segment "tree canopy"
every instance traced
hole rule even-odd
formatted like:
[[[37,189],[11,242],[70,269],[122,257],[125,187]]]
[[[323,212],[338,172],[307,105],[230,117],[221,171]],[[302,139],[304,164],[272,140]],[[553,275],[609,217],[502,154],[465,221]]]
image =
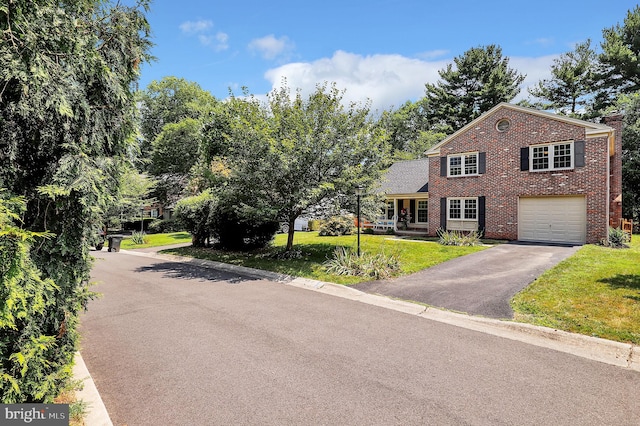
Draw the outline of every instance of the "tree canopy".
[[[530,94],[542,100],[537,106],[543,109],[552,109],[563,112],[569,115],[578,115],[579,109],[584,109],[590,101],[595,89],[595,75],[597,63],[597,57],[595,52],[591,47],[591,40],[577,44],[573,51],[562,54],[559,58],[554,60],[551,70],[552,78],[540,81],[535,87],[529,89]]]
[[[217,102],[216,98],[196,83],[174,76],[168,76],[158,81],[154,80],[142,91],[138,94],[140,105],[140,129],[143,139],[141,149],[142,158],[147,158],[151,155],[152,145],[154,141],[162,132],[165,126],[169,124],[176,124],[186,119],[200,120],[206,117]]]
[[[618,24],[613,27],[603,30],[602,52],[599,58],[604,67],[604,74],[601,76],[607,88],[613,88],[615,93],[631,93],[640,90],[640,6],[636,6],[633,10],[629,10],[622,25]]]
[[[463,55],[454,58],[454,64],[450,64],[444,69],[439,71],[440,80],[434,84],[427,83],[425,97],[427,116],[434,125],[439,126],[448,133],[458,130],[471,121],[501,102],[510,102],[520,91],[520,85],[524,80],[525,76],[520,74],[515,70],[509,67],[509,58],[502,56],[502,50],[497,44],[468,49]]]
[[[54,283],[55,291],[44,297],[54,298],[42,308],[37,324],[2,328],[0,350],[0,393],[3,402],[50,401],[68,377],[77,339],[77,315],[89,298],[88,285],[90,264],[89,241],[101,214],[117,187],[122,163],[127,161],[133,139],[135,110],[133,88],[138,77],[140,64],[149,59],[149,27],[145,17],[148,1],[142,0],[132,7],[100,0],[65,1],[49,0],[14,0],[0,4],[0,187],[7,190],[9,199],[16,194],[22,196],[26,205],[21,215],[21,226],[27,231],[49,231],[54,236],[31,247],[26,260],[23,251],[2,254],[3,269],[16,258],[40,271],[42,280]],[[11,296],[0,299],[0,310],[11,307],[16,301]],[[47,340],[48,344],[33,352],[32,339]],[[1,274],[3,289],[7,275]]]
[[[234,193],[230,198],[239,207],[261,212],[266,217],[285,221],[290,224],[287,248],[292,249],[295,220],[305,210],[331,197],[353,193],[357,185],[371,186],[387,163],[389,149],[384,131],[369,117],[369,107],[353,104],[347,107],[342,103],[343,93],[333,85],[321,84],[305,99],[299,90],[294,94],[285,86],[268,94],[268,105],[263,105],[254,99],[233,99],[226,104],[234,111],[228,116],[230,120],[226,152],[223,160],[229,177],[224,184],[225,191]]]

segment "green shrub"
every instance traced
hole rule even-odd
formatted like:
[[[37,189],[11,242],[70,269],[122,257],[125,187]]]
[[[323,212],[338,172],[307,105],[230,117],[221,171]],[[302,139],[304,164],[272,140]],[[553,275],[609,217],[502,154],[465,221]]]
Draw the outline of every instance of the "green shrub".
[[[630,241],[630,235],[625,232],[619,228],[614,228],[610,227],[608,231],[608,240],[602,245],[607,245],[611,247],[618,248],[628,248],[628,244]]]
[[[321,236],[334,236],[349,235],[353,233],[354,226],[353,219],[349,217],[345,216],[335,216],[323,222],[320,227],[319,234]]]
[[[160,233],[177,232],[184,231],[184,229],[180,222],[175,219],[155,219],[149,224],[148,228],[151,233]]]
[[[134,231],[131,237],[131,241],[135,244],[140,245],[148,243],[148,238],[146,238],[146,234],[144,232]]]
[[[439,243],[443,245],[458,246],[473,246],[482,245],[481,239],[482,232],[478,231],[462,232],[464,231],[446,231],[440,228],[436,231],[439,237]]]
[[[41,273],[30,257],[30,244],[40,237],[51,237],[46,233],[39,234],[27,231],[15,226],[13,222],[19,218],[18,213],[24,211],[24,203],[21,197],[7,200],[0,198],[0,291],[0,403],[6,404],[39,401],[51,402],[62,385],[71,375],[69,354],[63,354],[61,359],[56,356],[60,351],[59,342],[62,332],[51,328],[50,316],[55,315],[57,294],[60,290],[53,280],[42,278]]]
[[[249,250],[267,247],[273,240],[280,226],[279,222],[266,218],[268,216],[263,212],[245,206],[241,208],[230,202],[224,204],[220,203],[211,211],[209,221],[211,225],[211,234],[217,241],[217,246],[223,249],[230,250]]]
[[[181,199],[176,205],[175,214],[178,221],[186,231],[192,235],[192,243],[194,247],[204,247],[210,238],[211,232],[210,213],[217,208],[218,201],[217,197],[208,191],[206,191],[198,195]]]
[[[382,279],[390,277],[400,271],[399,254],[388,255],[383,252],[373,255],[367,253],[363,253],[359,256],[354,252],[348,248],[342,247],[336,247],[333,257],[323,264],[326,271],[331,274],[340,275],[348,275],[369,277],[373,279]]]
[[[309,220],[308,225],[309,230],[312,231],[319,231],[321,226],[322,226],[323,221],[318,219],[311,219],[313,220]]]
[[[373,235],[374,234],[374,230],[371,228],[366,228],[362,230],[362,233],[365,234]]]

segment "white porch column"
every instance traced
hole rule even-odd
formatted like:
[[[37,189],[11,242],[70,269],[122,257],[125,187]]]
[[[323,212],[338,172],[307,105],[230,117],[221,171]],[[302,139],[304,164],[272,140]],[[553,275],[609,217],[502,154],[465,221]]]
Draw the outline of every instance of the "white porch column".
[[[398,211],[398,199],[396,198],[394,198],[394,206],[393,225],[393,229],[395,233],[397,231]]]

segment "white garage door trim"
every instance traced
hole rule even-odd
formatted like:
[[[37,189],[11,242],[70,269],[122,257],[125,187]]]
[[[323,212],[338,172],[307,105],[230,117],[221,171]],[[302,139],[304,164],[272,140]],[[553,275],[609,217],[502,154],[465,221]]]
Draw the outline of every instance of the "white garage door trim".
[[[522,241],[541,242],[582,244],[586,243],[586,198],[582,196],[564,196],[560,197],[520,197],[518,208],[518,239]]]

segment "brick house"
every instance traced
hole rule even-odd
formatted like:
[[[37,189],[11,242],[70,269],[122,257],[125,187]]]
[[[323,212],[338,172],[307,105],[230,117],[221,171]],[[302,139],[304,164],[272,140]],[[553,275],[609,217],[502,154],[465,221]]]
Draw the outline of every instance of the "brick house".
[[[609,225],[617,226],[622,218],[621,173],[621,116],[604,118],[602,125],[505,103],[501,103],[447,138],[428,151],[428,212],[427,235],[435,236],[439,228],[464,231],[481,230],[486,238],[559,243],[597,243],[607,235]]]

